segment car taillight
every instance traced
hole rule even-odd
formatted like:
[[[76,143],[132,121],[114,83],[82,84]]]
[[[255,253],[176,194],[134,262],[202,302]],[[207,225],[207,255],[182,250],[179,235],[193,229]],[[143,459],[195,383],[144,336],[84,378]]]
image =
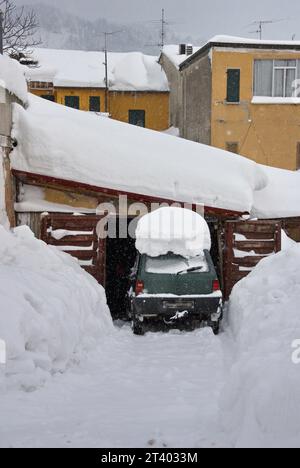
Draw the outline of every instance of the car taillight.
[[[135,292],[137,296],[143,293],[144,291],[144,282],[140,280],[139,279],[136,283],[136,285]]]
[[[221,289],[220,286],[219,280],[214,280],[213,283],[213,292],[219,291]]]

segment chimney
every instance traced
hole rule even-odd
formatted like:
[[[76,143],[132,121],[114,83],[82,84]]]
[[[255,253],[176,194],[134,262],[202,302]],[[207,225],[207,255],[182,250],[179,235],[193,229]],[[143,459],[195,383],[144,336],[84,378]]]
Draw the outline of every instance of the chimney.
[[[189,44],[180,44],[179,47],[179,55],[185,55],[189,56],[193,54],[193,45]]]

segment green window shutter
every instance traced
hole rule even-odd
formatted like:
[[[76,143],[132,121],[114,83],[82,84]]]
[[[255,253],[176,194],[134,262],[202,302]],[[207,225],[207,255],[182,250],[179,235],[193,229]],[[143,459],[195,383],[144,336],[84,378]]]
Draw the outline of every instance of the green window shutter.
[[[227,102],[232,103],[239,103],[240,101],[240,70],[236,69],[228,69],[227,72]]]
[[[80,107],[80,101],[79,96],[65,96],[65,104],[68,108],[69,107],[76,109],[79,109]]]
[[[144,110],[129,110],[129,122],[130,124],[142,127],[145,127],[146,125],[146,114]]]
[[[89,99],[89,108],[90,112],[95,112],[100,113],[100,97],[98,96],[90,96]]]

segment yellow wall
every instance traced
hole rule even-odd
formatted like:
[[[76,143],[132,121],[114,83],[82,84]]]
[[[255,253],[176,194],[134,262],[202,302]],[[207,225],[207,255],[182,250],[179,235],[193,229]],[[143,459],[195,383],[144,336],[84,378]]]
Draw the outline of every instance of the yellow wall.
[[[110,92],[109,103],[111,116],[113,119],[128,123],[129,110],[145,110],[146,114],[146,128],[161,131],[165,130],[169,128],[169,93],[149,92],[138,92],[134,93],[130,92]]]
[[[297,144],[300,140],[300,105],[285,104],[271,105],[251,104],[253,96],[253,76],[255,59],[300,59],[300,53],[272,51],[268,52],[256,51],[251,52],[214,50],[212,58],[212,146],[226,149],[226,142],[239,142],[239,153],[262,164],[288,169],[295,170],[297,163]],[[240,104],[226,104],[227,84],[227,68],[237,68],[241,69]]]
[[[80,100],[80,110],[89,111],[89,96],[99,96],[100,100],[101,112],[105,112],[105,90],[98,88],[92,89],[94,88],[56,88],[55,93],[56,91],[56,102],[60,104],[65,104],[65,96],[79,96]]]
[[[121,92],[109,92],[108,100],[109,110],[112,119],[118,120],[124,122],[128,122],[129,110],[145,110],[146,118],[146,128],[161,131],[165,130],[169,128],[169,92]],[[89,96],[100,96],[101,112],[105,112],[105,89],[79,88],[56,88],[54,92],[56,102],[65,105],[65,96],[79,96],[80,100],[80,110],[89,111]],[[39,96],[46,94],[53,94],[44,90],[32,89],[31,92]]]

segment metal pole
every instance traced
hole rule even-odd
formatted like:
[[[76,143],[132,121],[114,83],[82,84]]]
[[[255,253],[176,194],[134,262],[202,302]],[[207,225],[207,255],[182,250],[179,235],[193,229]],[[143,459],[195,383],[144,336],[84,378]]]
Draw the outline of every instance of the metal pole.
[[[1,9],[0,12],[0,54],[3,54],[3,13]]]
[[[104,33],[105,37],[105,113],[108,113],[108,86],[108,57],[107,42],[107,38],[108,34],[106,33]]]

